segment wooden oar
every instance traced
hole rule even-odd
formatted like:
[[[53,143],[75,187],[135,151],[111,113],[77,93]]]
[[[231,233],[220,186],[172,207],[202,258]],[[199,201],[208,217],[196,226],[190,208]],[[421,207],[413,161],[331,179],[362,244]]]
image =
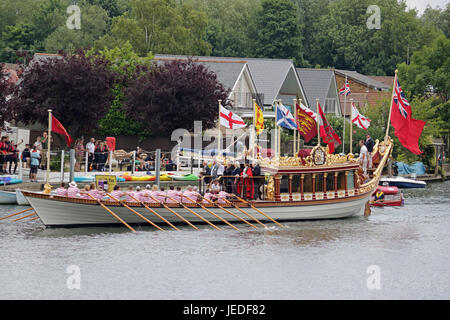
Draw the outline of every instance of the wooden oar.
[[[133,213],[147,222],[153,226],[161,231],[165,231],[164,230],[148,219],[133,209],[128,206],[128,205],[116,198],[110,194],[107,194],[108,196],[118,202],[123,206],[130,210]]]
[[[216,203],[200,195],[200,196],[211,204],[212,204],[223,210],[231,215],[236,218],[240,220],[257,229],[257,227],[237,215],[226,209],[216,202]]]
[[[11,214],[4,217],[0,218],[0,220],[7,219],[7,218],[15,216],[28,211],[33,210],[33,208],[29,208],[27,209],[26,209],[17,213]]]
[[[250,203],[241,198],[237,196],[235,196],[236,198],[242,202],[247,204],[248,205],[256,211],[258,212],[273,222],[282,227],[284,227],[284,226],[276,221],[272,218],[267,215],[258,209]]]
[[[32,213],[30,214],[29,214],[20,218],[13,220],[14,222],[27,218],[31,216],[36,215],[36,213]]]
[[[188,207],[186,206],[182,203],[177,201],[173,198],[169,196],[167,196],[168,198],[182,206],[187,210],[199,218],[207,223],[213,227],[218,230],[222,230],[222,229],[218,227],[200,215],[196,213],[196,212],[192,210]]]
[[[35,217],[27,221],[27,222],[35,220],[41,218],[39,216],[37,217]]]
[[[182,196],[186,198],[189,200],[194,203],[195,203],[203,209],[222,221],[236,230],[240,230],[239,229],[224,219],[220,217],[216,214],[210,210],[208,209],[200,203],[199,203],[188,197],[184,195]]]
[[[133,232],[136,232],[132,227],[127,224],[127,223],[111,210],[104,205],[101,201],[92,196],[91,194],[87,193],[92,199],[97,201],[97,203],[101,206],[109,213],[115,218],[122,223]]]
[[[179,218],[185,222],[193,228],[197,230],[198,230],[198,228],[192,224],[187,220],[170,208],[162,202],[158,200],[152,196],[150,196],[153,200],[160,204],[169,211],[171,212]]]
[[[139,203],[145,208],[152,213],[165,222],[169,225],[174,229],[178,231],[179,229],[177,228],[171,223],[160,215],[155,211],[146,205],[141,201],[137,199],[133,196],[133,195],[129,194],[128,195]]]
[[[261,225],[261,226],[266,227],[263,223],[254,217],[250,214],[246,212],[230,201],[226,200],[228,199],[222,199],[227,203],[231,205],[238,210],[252,219]]]

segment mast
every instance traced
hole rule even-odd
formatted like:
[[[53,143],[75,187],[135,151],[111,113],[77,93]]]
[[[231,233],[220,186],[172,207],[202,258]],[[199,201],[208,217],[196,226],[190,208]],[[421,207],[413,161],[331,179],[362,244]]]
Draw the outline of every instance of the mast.
[[[294,130],[293,145],[293,156],[295,157],[297,153],[296,151],[297,143],[297,129]],[[295,121],[296,126],[297,124],[297,115],[296,108],[297,100],[295,97],[293,100],[294,102],[293,106],[293,110]]]
[[[317,118],[317,122],[316,120],[317,126],[317,132],[318,142],[318,146],[320,146],[320,129],[319,116],[320,118],[319,109],[319,100],[320,99],[316,98],[316,104]]]
[[[350,120],[350,154],[352,154],[352,136],[353,132],[352,125],[353,121],[352,117],[353,109],[353,98],[350,99],[352,111],[351,113]]]
[[[50,109],[48,109],[49,118],[48,119],[48,138],[47,161],[46,182],[47,186],[49,184],[50,166],[50,158],[51,140],[52,122],[52,110]]]
[[[221,155],[222,142],[221,139],[221,133],[220,128],[221,130],[220,123],[220,118],[221,104],[222,100],[218,100],[219,110],[218,127],[217,125],[218,133],[218,154]]]
[[[393,99],[394,97],[395,88],[397,80],[397,75],[398,71],[396,68],[395,72],[395,76],[394,79],[392,92],[391,101],[389,108],[389,114],[386,131],[385,137],[385,141],[386,140],[389,134],[390,122],[392,110]]]

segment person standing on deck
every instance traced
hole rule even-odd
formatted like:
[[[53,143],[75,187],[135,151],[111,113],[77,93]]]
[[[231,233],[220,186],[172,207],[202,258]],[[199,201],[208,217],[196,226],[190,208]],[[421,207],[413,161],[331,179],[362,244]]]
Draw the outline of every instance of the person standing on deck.
[[[359,144],[360,146],[360,151],[359,160],[363,170],[364,175],[367,175],[367,172],[369,160],[369,153],[367,148],[365,145],[363,140],[360,140]]]
[[[365,145],[367,148],[369,154],[368,161],[368,168],[372,168],[372,158],[371,154],[372,154],[375,143],[370,134],[366,134],[366,138]]]

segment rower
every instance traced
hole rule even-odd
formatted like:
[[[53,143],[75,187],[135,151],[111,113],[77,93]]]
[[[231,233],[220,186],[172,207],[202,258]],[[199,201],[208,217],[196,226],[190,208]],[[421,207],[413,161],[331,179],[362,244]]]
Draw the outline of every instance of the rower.
[[[65,184],[66,183],[62,182],[59,188],[56,189],[56,195],[60,196],[67,197],[67,189],[65,188]]]
[[[119,185],[115,185],[112,192],[110,193],[112,197],[119,199],[124,196],[124,191],[123,193],[120,189],[120,186]]]
[[[181,199],[178,199],[178,194],[174,187],[175,186],[170,186],[168,191],[167,192],[168,199],[167,200],[168,203],[177,203],[181,201]],[[175,200],[173,200],[169,198],[173,198]]]
[[[209,201],[214,201],[215,199],[213,194],[212,194],[210,189],[207,189],[205,193],[204,198],[202,201],[202,203],[210,204],[209,203]]]
[[[193,189],[192,186],[188,186],[186,191],[183,193],[182,202],[185,203],[191,203],[193,202],[188,199],[188,198],[192,198],[193,196],[192,191],[193,193]]]
[[[140,193],[140,201],[145,203],[146,202],[156,202],[149,196],[152,194],[151,187],[150,185],[146,185],[145,189]]]
[[[384,200],[384,192],[380,189],[378,190],[377,190],[375,195],[374,198],[375,203],[383,202]]]

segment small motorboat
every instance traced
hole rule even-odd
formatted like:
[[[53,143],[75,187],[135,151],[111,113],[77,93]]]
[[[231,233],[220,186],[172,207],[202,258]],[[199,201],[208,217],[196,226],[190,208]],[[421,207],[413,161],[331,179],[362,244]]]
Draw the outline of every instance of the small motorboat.
[[[404,200],[403,193],[397,188],[399,187],[382,186],[378,186],[374,193],[372,194],[372,198],[370,202],[371,207],[372,206],[378,207],[393,206],[403,206],[404,204]],[[378,191],[382,191],[384,195],[384,199],[382,200],[375,200],[375,196]]]
[[[385,186],[383,185],[394,186],[400,188],[425,188],[426,186],[426,182],[407,178],[399,176],[394,176],[396,177],[384,177],[380,178],[379,184]]]
[[[12,192],[0,190],[0,204],[15,204],[17,203],[16,194],[15,192]]]

